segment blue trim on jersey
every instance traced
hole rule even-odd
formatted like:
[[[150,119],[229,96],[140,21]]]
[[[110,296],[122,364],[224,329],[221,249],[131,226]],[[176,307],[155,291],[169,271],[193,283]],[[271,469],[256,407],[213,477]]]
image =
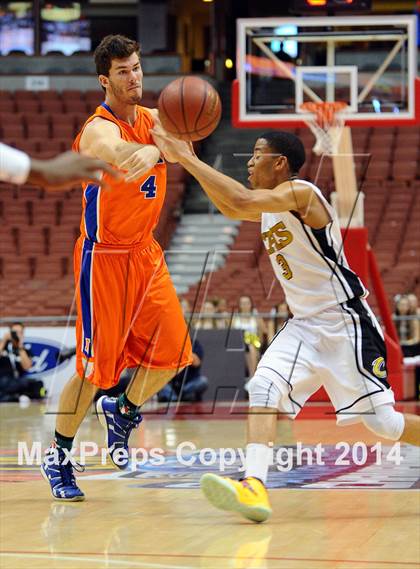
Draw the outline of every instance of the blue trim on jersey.
[[[96,242],[97,240],[98,221],[97,216],[97,206],[99,187],[99,185],[89,184],[85,191],[86,206],[85,207],[85,225],[87,234],[90,240]]]
[[[109,106],[110,105],[108,105],[104,102],[100,105],[104,108],[109,112],[116,118],[118,119],[118,118]]]
[[[92,345],[93,339],[92,322],[91,299],[92,264],[93,260],[93,251],[94,243],[86,238],[83,243],[80,279],[80,291],[82,318],[83,334],[82,343],[83,341],[82,350],[84,354],[89,359],[92,355]]]

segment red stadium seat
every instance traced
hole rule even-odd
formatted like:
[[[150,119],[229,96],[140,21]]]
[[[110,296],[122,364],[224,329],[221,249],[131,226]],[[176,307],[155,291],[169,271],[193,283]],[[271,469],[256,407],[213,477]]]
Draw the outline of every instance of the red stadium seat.
[[[18,112],[27,113],[37,113],[39,110],[40,105],[39,104],[38,100],[34,99],[22,99],[16,101],[17,107]]]
[[[59,99],[46,99],[48,100],[41,101],[42,109],[43,112],[48,114],[55,113],[59,113],[63,112],[63,104],[61,100]]]
[[[49,126],[49,116],[45,114],[41,113],[23,113],[22,117],[27,127],[30,125],[44,125]]]
[[[396,180],[407,180],[407,181],[412,179],[417,175],[418,165],[417,161],[409,162],[403,162],[395,161],[393,164],[392,173],[392,177]]]
[[[21,122],[22,116],[21,114],[10,112],[0,112],[0,126],[6,124],[16,124],[16,122]]]
[[[73,115],[66,113],[51,113],[48,115],[51,124],[58,124],[56,123],[63,124],[63,123],[67,124],[74,119],[74,115]]]
[[[64,104],[66,114],[67,113],[88,113],[88,110],[85,101],[81,100],[67,100]]]
[[[48,139],[49,137],[50,132],[49,125],[47,124],[36,124],[28,123],[27,126],[27,134],[28,138],[43,138]]]
[[[66,123],[52,123],[52,138],[70,138],[74,137],[75,131],[74,125],[71,121]]]
[[[12,94],[10,91],[4,90],[0,90],[0,100],[3,100],[12,99]]]
[[[8,112],[13,113],[15,110],[15,104],[14,100],[6,99],[0,99],[0,112]]]
[[[61,94],[63,101],[67,101],[68,100],[72,101],[79,100],[84,100],[84,93],[78,90],[74,90],[66,89],[67,90],[63,90]]]
[[[104,99],[104,92],[101,88],[97,90],[89,90],[85,92],[85,97],[86,101],[91,101],[95,102],[99,105]]]
[[[21,90],[19,89],[14,92],[13,96],[15,100],[33,100],[37,98],[37,94],[32,91],[28,90]]]
[[[394,160],[400,162],[409,162],[417,160],[419,154],[419,150],[417,145],[411,147],[399,146],[396,147],[394,153]]]
[[[24,138],[25,134],[23,125],[20,121],[19,123],[11,124],[3,124],[2,127],[2,137],[4,138],[19,139]]]
[[[60,94],[58,91],[54,90],[46,90],[44,91],[39,91],[38,93],[38,97],[40,101],[51,100],[57,100],[60,98]]]

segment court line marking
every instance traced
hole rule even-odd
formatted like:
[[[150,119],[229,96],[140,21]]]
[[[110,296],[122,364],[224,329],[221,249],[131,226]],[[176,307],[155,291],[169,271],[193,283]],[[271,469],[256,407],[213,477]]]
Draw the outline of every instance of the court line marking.
[[[328,563],[371,564],[376,564],[414,566],[418,567],[418,561],[414,561],[366,560],[355,560],[320,558],[292,557],[261,556],[261,559],[272,561],[287,561]],[[224,559],[249,560],[249,556],[223,555],[212,555],[190,554],[171,553],[167,552],[161,553],[138,553],[128,552],[124,553],[120,552],[111,554],[116,557],[165,557],[203,559]],[[52,558],[60,556],[64,556],[68,559],[66,552],[57,552],[57,554],[40,553],[32,551],[22,551],[0,550],[0,555],[11,555],[15,556],[22,555],[37,555]],[[88,555],[105,557],[103,552],[73,552],[68,552],[73,556],[86,556]],[[166,565],[151,565],[150,562],[147,566],[165,569],[180,569],[180,566]],[[109,559],[109,561],[115,563],[116,560]],[[142,562],[136,561],[137,565]],[[80,559],[80,557],[75,557],[75,559]],[[124,563],[133,563],[125,561]]]
[[[159,569],[181,569],[179,565],[175,565],[161,564],[147,562],[122,560],[109,558],[106,554],[101,554],[103,558],[98,557],[70,556],[60,554],[58,555],[51,553],[52,554],[42,553],[6,553],[0,552],[0,555],[7,557],[27,559],[45,559],[65,561],[96,563],[117,564],[120,566],[123,565],[133,567],[141,567]],[[97,555],[99,554],[93,553],[90,555]]]

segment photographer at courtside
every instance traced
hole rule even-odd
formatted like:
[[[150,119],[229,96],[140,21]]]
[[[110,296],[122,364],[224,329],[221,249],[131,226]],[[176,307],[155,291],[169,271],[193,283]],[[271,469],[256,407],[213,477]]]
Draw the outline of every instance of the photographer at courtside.
[[[24,325],[19,322],[15,322],[10,326],[10,330],[4,334],[0,344],[0,401],[8,402],[17,401],[22,394],[32,398],[38,398],[43,396],[43,387],[41,382],[25,378],[25,374],[32,366],[32,355],[30,351],[24,347]]]

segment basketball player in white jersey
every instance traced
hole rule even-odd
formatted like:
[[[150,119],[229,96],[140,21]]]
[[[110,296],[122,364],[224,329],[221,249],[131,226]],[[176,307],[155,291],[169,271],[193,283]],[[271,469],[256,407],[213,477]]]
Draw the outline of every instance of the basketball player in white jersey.
[[[276,275],[284,289],[287,303],[293,315],[277,334],[261,359],[255,374],[249,383],[248,439],[245,478],[239,481],[210,474],[202,476],[201,486],[208,500],[219,509],[236,511],[258,523],[270,517],[271,511],[265,486],[275,436],[278,410],[295,418],[307,400],[320,386],[324,386],[334,406],[338,426],[362,421],[368,429],[387,439],[415,444],[420,442],[420,417],[395,412],[393,391],[387,381],[386,350],[382,330],[366,302],[367,291],[358,277],[349,267],[343,252],[341,234],[336,214],[316,186],[297,177],[305,161],[305,150],[300,140],[292,134],[280,131],[263,134],[256,141],[253,155],[248,163],[251,192],[241,184],[200,161],[185,144],[174,139],[155,126],[155,140],[166,158],[180,162],[198,181],[211,200],[227,217],[261,223],[262,238]]]

